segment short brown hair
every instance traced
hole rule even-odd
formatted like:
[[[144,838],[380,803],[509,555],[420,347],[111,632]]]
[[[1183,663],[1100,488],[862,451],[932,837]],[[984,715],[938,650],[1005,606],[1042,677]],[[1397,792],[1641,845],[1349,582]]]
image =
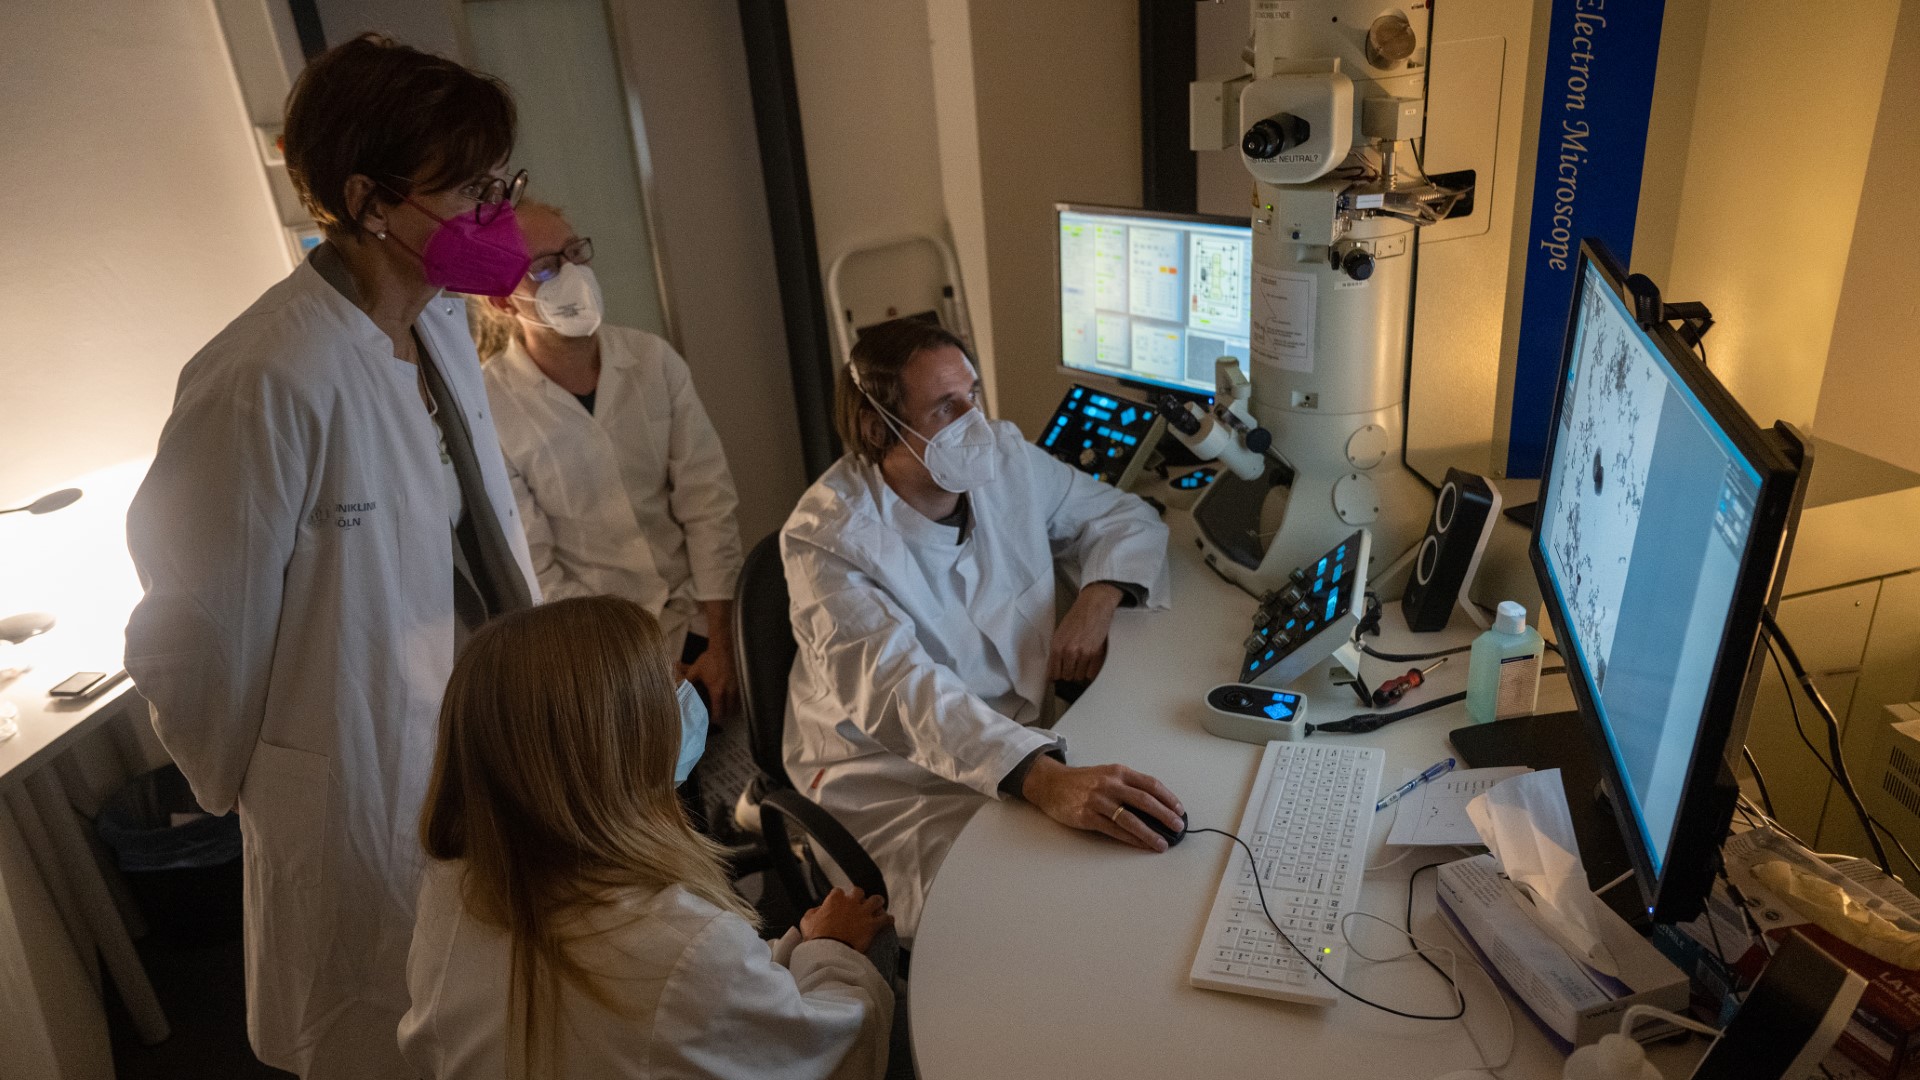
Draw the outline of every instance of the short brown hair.
[[[344,193],[348,178],[359,173],[384,186],[377,195],[388,205],[417,190],[434,193],[459,186],[487,172],[508,156],[515,141],[516,112],[508,89],[499,80],[376,34],[366,34],[333,48],[306,65],[288,98],[284,124],[285,157],[289,175],[304,205],[330,237],[346,235],[354,226]]]
[[[977,371],[972,351],[961,337],[933,322],[904,317],[864,329],[851,350],[850,360],[837,375],[834,413],[837,433],[848,452],[876,465],[900,437],[884,422],[877,425],[877,438],[871,436],[861,417],[872,413],[875,404],[896,418],[901,416],[904,391],[901,373],[914,356],[922,351],[947,346],[957,348]],[[860,384],[854,382],[855,368]]]

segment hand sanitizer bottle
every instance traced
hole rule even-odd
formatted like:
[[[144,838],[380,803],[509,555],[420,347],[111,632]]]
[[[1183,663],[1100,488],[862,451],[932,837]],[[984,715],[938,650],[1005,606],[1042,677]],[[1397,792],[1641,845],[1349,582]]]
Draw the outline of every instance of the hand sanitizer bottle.
[[[1532,714],[1536,708],[1544,641],[1539,633],[1527,625],[1525,608],[1512,600],[1499,603],[1493,627],[1478,637],[1471,648],[1466,707],[1473,722],[1480,723]]]

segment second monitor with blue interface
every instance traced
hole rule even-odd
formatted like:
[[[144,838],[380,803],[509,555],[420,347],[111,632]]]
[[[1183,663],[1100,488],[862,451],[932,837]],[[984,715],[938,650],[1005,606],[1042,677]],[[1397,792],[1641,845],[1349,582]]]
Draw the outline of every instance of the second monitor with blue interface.
[[[1244,371],[1249,357],[1251,301],[1251,228],[1245,220],[1063,204],[1057,206],[1057,265],[1062,367],[1068,371],[1208,396],[1214,393],[1216,360],[1228,356],[1238,358]]]

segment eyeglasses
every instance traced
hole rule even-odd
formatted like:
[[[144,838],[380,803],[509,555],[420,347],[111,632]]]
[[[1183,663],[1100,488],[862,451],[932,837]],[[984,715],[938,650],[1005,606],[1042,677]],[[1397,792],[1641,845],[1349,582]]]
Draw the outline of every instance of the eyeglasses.
[[[475,214],[477,222],[483,225],[488,224],[499,216],[503,207],[516,207],[524,193],[528,180],[528,172],[524,168],[509,178],[491,177],[475,181],[458,189],[457,195],[476,200]]]
[[[591,238],[576,238],[568,243],[561,251],[536,258],[529,266],[528,277],[537,284],[550,280],[559,273],[563,263],[582,265],[589,264],[594,256]]]
[[[528,173],[524,168],[509,178],[495,177],[479,178],[455,190],[458,196],[475,201],[475,217],[478,224],[487,225],[498,217],[503,207],[515,207],[520,201],[528,182]],[[390,185],[380,184],[394,194],[439,220],[444,220],[414,203],[411,197]],[[404,181],[411,187],[415,182],[410,178],[394,175],[391,179]]]

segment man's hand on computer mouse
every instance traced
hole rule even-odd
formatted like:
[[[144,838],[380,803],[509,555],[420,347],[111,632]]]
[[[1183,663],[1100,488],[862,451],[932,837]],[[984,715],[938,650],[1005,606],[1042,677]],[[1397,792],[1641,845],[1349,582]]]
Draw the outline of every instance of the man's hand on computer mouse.
[[[1068,766],[1049,756],[1038,757],[1024,780],[1022,796],[1055,820],[1077,829],[1103,833],[1115,839],[1151,851],[1166,851],[1168,842],[1133,815],[1120,809],[1127,804],[1159,820],[1177,835],[1184,829],[1184,806],[1159,780],[1117,764],[1082,767]]]
[[[1108,636],[1114,614],[1124,595],[1119,588],[1107,582],[1095,582],[1084,587],[1054,632],[1049,655],[1047,675],[1049,681],[1087,682],[1098,674],[1105,659]]]

